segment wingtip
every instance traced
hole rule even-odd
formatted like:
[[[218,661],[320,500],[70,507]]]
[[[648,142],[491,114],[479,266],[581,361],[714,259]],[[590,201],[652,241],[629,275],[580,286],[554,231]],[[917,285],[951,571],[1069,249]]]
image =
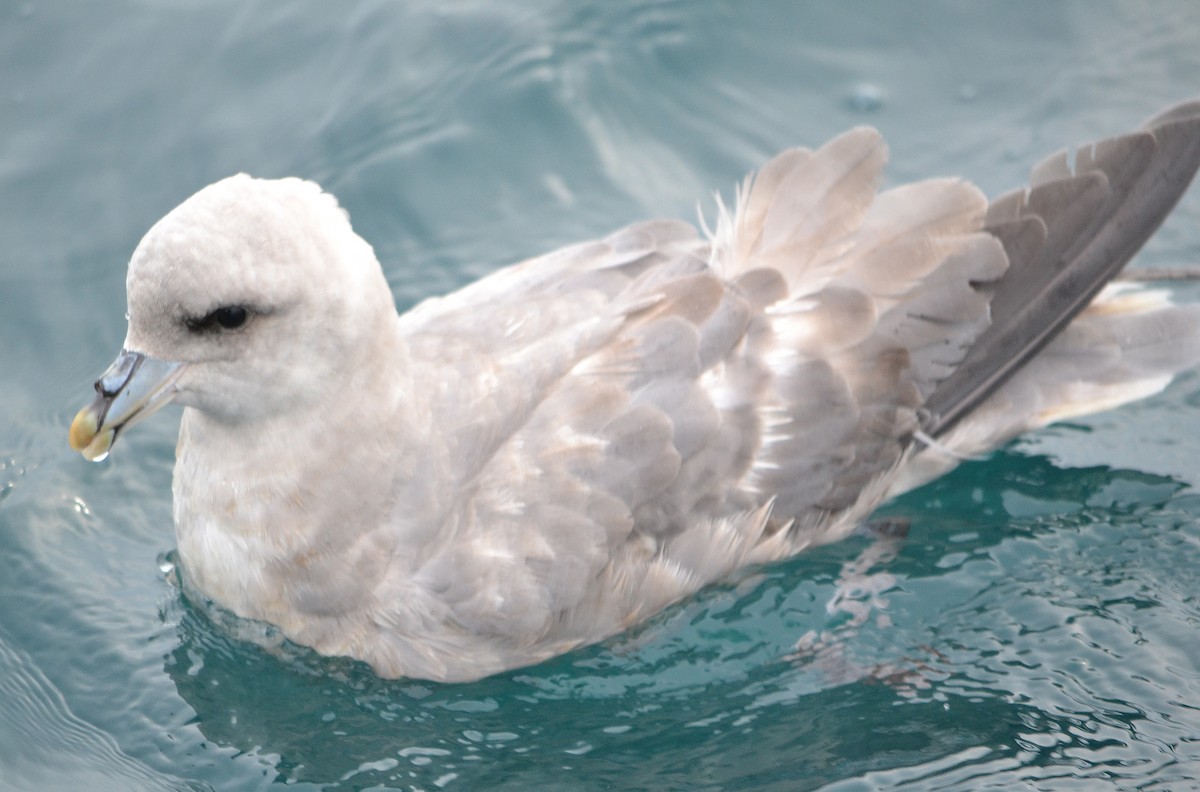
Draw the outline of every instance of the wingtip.
[[[1141,128],[1152,131],[1169,124],[1190,122],[1200,124],[1200,97],[1181,102],[1157,113],[1142,124]]]

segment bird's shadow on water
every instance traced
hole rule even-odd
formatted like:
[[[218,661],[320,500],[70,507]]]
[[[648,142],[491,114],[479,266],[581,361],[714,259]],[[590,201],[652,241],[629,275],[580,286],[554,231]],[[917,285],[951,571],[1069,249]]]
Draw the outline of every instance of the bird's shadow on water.
[[[804,789],[871,772],[914,765],[963,752],[981,762],[1031,754],[1015,735],[1035,730],[1087,736],[1085,730],[1013,693],[993,675],[981,683],[970,649],[939,647],[937,625],[888,605],[890,597],[923,590],[1014,536],[1034,536],[1117,510],[1155,509],[1185,486],[1171,479],[1104,467],[1062,469],[1050,459],[1008,451],[969,465],[884,507],[880,516],[912,523],[908,537],[855,537],[708,589],[629,633],[528,669],[462,685],[380,680],[363,664],[294,649],[273,654],[237,639],[177,595],[165,605],[164,618],[177,623],[179,641],[165,659],[165,670],[196,715],[195,724],[206,740],[270,763],[279,780],[347,786],[460,784],[462,788],[524,788],[554,777],[570,788],[682,788],[702,778],[716,788]]]

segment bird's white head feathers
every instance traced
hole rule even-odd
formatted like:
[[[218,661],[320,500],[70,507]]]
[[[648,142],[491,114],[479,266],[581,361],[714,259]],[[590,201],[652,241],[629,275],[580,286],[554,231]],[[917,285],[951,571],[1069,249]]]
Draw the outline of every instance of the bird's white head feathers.
[[[288,409],[279,399],[303,400],[337,380],[337,369],[363,348],[362,340],[396,315],[391,295],[371,247],[352,230],[347,213],[315,183],[298,179],[264,180],[240,174],[202,189],[154,225],[136,248],[129,265],[127,281],[129,326],[125,347],[159,359],[181,362],[188,368],[178,377],[176,402],[199,408],[216,418],[234,420]],[[228,329],[215,322],[215,313],[224,308],[245,310],[245,323]]]

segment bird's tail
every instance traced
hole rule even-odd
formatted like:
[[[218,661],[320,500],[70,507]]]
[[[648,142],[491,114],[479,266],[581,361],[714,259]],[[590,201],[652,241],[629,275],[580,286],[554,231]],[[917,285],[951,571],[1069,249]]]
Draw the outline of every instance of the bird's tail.
[[[985,452],[1025,432],[1056,422],[1106,410],[1159,393],[1182,371],[1200,365],[1200,305],[1174,305],[1167,290],[1126,282],[1113,282],[1035,357],[945,434],[932,441],[908,462],[889,494],[896,495],[940,476],[960,461]]]

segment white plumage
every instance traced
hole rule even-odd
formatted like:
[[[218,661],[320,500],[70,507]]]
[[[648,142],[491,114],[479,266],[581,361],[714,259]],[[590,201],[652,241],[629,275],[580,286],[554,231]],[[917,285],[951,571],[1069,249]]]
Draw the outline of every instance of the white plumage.
[[[335,200],[310,182],[233,177],[204,189],[153,226],[128,268],[129,332],[121,359],[97,382],[98,396],[72,426],[72,444],[91,458],[105,455],[119,431],[171,400],[184,405],[174,484],[175,521],[183,570],[191,590],[242,617],[270,622],[298,644],[367,661],[382,675],[464,681],[533,662],[609,636],[746,564],[767,562],[843,536],[883,499],[1034,426],[1149,395],[1200,357],[1200,315],[1157,292],[1110,290],[1079,314],[1165,217],[1200,162],[1200,104],[1167,110],[1140,131],[1080,152],[1072,169],[1055,157],[1035,169],[1034,188],[992,203],[965,181],[938,179],[877,192],[887,151],[874,129],[854,129],[815,151],[785,151],[742,187],[734,212],[721,212],[711,237],[677,221],[650,221],[510,267],[398,316],[372,248],[355,235]]]

